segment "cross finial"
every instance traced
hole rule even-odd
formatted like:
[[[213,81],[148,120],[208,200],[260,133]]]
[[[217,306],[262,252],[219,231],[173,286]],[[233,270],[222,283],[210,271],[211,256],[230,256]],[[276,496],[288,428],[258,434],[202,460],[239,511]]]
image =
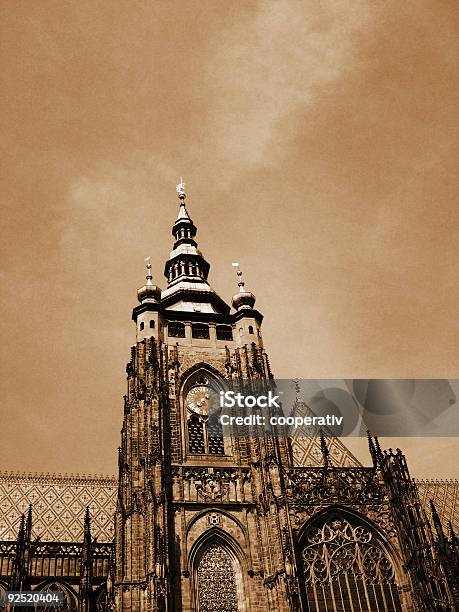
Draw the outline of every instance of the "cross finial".
[[[232,266],[238,269],[236,273],[238,278],[238,285],[240,288],[241,293],[244,289],[244,285],[245,285],[244,281],[242,277],[242,271],[240,270],[239,263],[233,261]]]
[[[181,200],[185,199],[186,196],[185,191],[185,184],[182,177],[180,177],[180,182],[181,183],[177,184],[176,189],[178,195]]]
[[[151,284],[152,277],[151,270],[152,267],[151,262],[151,258],[150,256],[144,259],[147,269],[146,274],[147,285],[149,283]]]

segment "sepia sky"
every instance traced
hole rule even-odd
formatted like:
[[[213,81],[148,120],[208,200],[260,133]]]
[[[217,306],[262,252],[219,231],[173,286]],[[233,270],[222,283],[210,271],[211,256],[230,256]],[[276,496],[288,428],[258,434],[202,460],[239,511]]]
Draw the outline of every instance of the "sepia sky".
[[[456,0],[363,1],[205,1],[13,0],[0,3],[0,79],[2,236],[0,470],[115,473],[127,360],[134,337],[131,311],[144,278],[143,259],[151,255],[155,282],[164,288],[163,267],[173,242],[170,230],[176,214],[175,184],[183,174],[200,248],[211,263],[210,284],[228,301],[237,288],[231,261],[239,261],[264,317],[264,338],[276,376],[285,378],[458,377],[459,336],[458,317],[458,84],[459,8]],[[413,475],[424,477],[459,477],[457,440],[402,440]]]

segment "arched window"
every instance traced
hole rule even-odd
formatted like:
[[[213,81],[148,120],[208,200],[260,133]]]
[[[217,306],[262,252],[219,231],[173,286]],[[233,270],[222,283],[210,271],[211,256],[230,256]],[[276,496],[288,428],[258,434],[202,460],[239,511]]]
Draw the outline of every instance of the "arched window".
[[[335,612],[346,610],[402,611],[393,566],[375,533],[365,525],[348,519],[339,512],[331,513],[310,527],[303,536],[301,550],[302,582],[307,603],[306,607],[313,612]]]
[[[253,334],[254,333],[254,329],[252,325],[249,325],[248,329],[249,333],[249,334]]]
[[[185,336],[185,326],[183,323],[177,322],[170,322],[168,325],[168,335],[169,337],[173,337],[184,338]]]
[[[150,320],[149,325],[151,329],[154,329],[155,325],[155,321],[154,320]]]
[[[209,339],[210,335],[209,334],[209,326],[205,324],[198,323],[192,325],[192,337],[198,339]]]
[[[203,372],[198,372],[187,381],[183,391],[183,399],[186,420],[188,452],[192,454],[202,454],[225,455],[225,448],[222,426],[218,418],[219,405],[218,400],[219,395],[216,382],[211,383],[208,376]]]
[[[238,562],[225,546],[217,542],[208,545],[204,550],[198,562],[196,574],[197,590],[197,611],[202,612],[238,612],[241,608],[240,602],[241,584],[241,574]]]
[[[139,331],[143,331],[144,329],[144,322],[141,322],[140,325],[139,329],[141,330]]]
[[[70,588],[63,584],[59,582],[48,583],[44,587],[37,589],[45,593],[50,592],[59,592],[63,593],[63,598],[64,604],[57,609],[63,612],[76,612],[77,608],[77,601],[75,595]],[[40,609],[49,610],[56,610],[55,606],[49,605],[50,606],[45,605],[40,607]]]

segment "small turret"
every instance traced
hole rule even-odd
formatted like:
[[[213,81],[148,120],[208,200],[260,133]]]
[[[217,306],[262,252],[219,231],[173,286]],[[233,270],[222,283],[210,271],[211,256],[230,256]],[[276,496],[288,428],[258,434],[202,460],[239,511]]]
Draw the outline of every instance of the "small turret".
[[[242,272],[239,268],[239,263],[233,263],[232,265],[238,268],[236,273],[238,277],[239,292],[234,295],[232,299],[232,305],[235,310],[238,311],[242,309],[253,309],[256,299],[253,293],[245,291],[245,285],[244,281],[242,277]]]
[[[242,272],[239,267],[239,263],[232,263],[232,266],[237,268],[237,273],[239,292],[232,297],[232,305],[236,312],[234,316],[237,327],[237,342],[240,347],[247,345],[254,345],[262,349],[262,341],[260,328],[263,316],[257,311],[253,309],[256,301],[254,294],[245,290],[245,284],[242,276]]]
[[[137,290],[137,294],[139,302],[142,303],[146,301],[153,302],[159,302],[161,298],[161,289],[152,283],[151,264],[150,257],[145,259],[147,271],[146,276],[146,282],[144,286]]]

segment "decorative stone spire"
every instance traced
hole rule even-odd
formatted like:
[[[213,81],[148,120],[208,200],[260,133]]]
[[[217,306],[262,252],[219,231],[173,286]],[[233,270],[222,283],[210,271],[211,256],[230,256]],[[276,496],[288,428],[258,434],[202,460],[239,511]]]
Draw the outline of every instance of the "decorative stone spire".
[[[321,429],[319,433],[320,437],[320,445],[323,458],[323,465],[325,472],[327,472],[329,467],[329,456],[330,454],[323,430]]]
[[[30,542],[32,533],[32,504],[29,504],[27,516],[26,526],[26,530],[25,534],[26,540]]]
[[[80,585],[78,599],[78,608],[79,612],[89,612],[92,608],[92,587],[93,565],[93,545],[91,533],[91,527],[89,507],[86,507],[84,522],[84,531],[81,557],[80,580]]]
[[[430,498],[429,502],[431,510],[431,515],[433,524],[435,528],[438,538],[439,543],[443,545],[444,544],[445,536],[442,524],[435,505],[434,501]]]
[[[26,521],[25,516],[23,513],[21,516],[17,539],[16,542],[16,550],[15,557],[13,561],[13,567],[10,585],[10,589],[16,591],[23,589],[27,576],[27,569],[26,564],[27,550],[26,527]]]
[[[253,309],[256,299],[253,293],[245,291],[245,284],[243,278],[242,272],[239,267],[239,263],[233,262],[232,266],[237,268],[237,272],[239,292],[233,296],[232,301],[232,305],[236,310],[247,309]]]

